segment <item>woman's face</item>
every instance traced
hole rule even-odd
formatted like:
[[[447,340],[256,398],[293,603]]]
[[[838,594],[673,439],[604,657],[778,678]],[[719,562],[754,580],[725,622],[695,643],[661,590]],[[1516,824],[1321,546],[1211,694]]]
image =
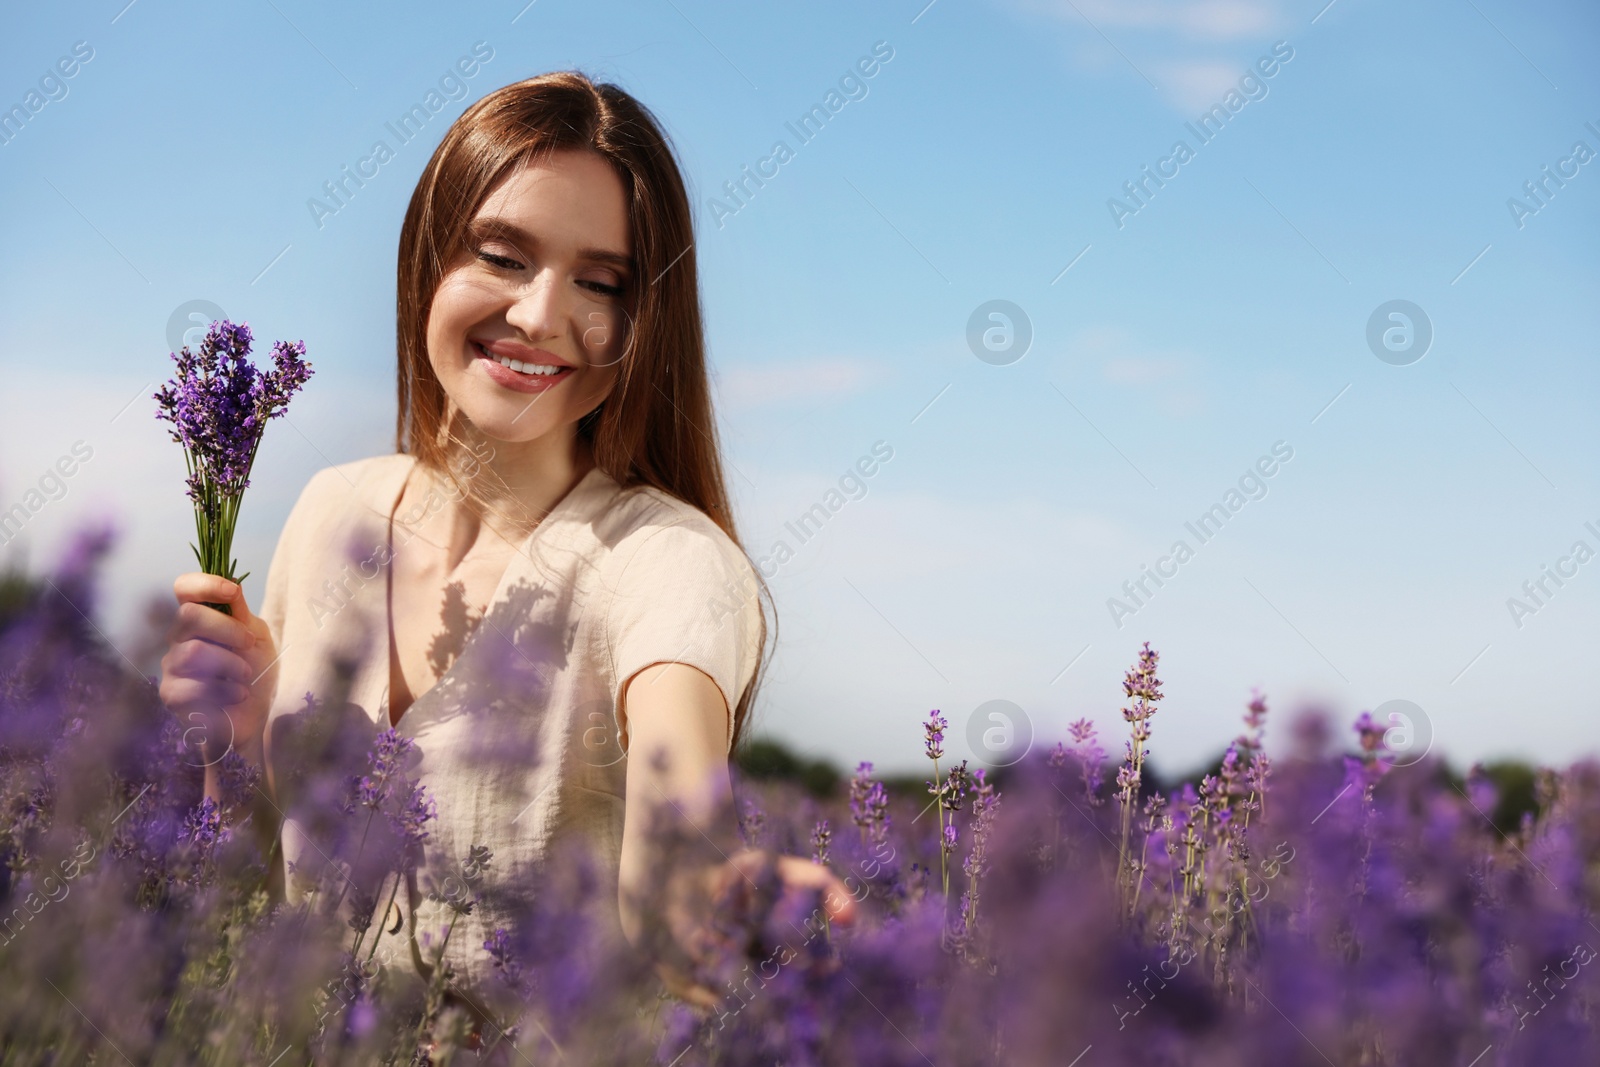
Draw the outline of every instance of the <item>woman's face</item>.
[[[427,344],[431,366],[447,394],[480,432],[499,441],[524,442],[566,432],[607,397],[617,378],[625,338],[626,312],[634,287],[625,189],[611,165],[593,151],[567,150],[512,170],[491,192],[467,229],[466,248],[441,277],[428,317]]]

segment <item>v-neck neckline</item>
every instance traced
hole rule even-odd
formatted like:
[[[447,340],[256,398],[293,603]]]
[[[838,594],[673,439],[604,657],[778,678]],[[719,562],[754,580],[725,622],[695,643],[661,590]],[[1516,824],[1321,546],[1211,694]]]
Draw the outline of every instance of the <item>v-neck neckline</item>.
[[[413,695],[398,720],[393,718],[390,709],[396,662],[397,643],[394,628],[393,595],[394,524],[399,505],[418,463],[415,456],[408,453],[400,453],[409,459],[389,506],[386,530],[386,547],[388,554],[384,600],[387,671],[378,713],[378,721],[388,720],[388,728],[398,728],[400,722],[406,720],[418,703],[436,689],[456,668],[466,656],[467,650],[482,628],[482,623],[504,596],[519,561],[530,558],[532,549],[542,532],[575,507],[582,491],[601,473],[598,465],[593,466],[562,496],[517,545],[484,609],[478,625],[466,634],[459,650],[449,666],[425,689]]]

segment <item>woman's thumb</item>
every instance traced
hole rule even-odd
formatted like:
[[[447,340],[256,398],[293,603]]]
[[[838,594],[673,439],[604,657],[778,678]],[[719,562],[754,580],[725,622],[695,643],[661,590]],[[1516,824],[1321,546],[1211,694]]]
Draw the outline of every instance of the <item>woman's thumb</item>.
[[[234,592],[227,602],[231,615],[240,622],[253,629],[258,618],[251,611],[247,603],[242,583],[235,582],[234,587]]]

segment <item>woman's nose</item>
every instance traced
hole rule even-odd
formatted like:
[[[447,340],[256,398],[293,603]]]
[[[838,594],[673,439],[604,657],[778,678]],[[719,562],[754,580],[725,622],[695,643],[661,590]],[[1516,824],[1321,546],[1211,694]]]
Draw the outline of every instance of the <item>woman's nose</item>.
[[[547,269],[540,271],[516,297],[507,312],[507,322],[535,341],[559,335],[566,317],[570,298],[564,295],[564,288],[553,271]]]

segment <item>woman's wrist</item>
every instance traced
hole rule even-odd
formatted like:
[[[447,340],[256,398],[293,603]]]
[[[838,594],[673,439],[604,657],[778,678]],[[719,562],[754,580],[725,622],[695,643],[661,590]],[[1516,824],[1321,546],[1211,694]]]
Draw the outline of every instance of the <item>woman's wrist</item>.
[[[231,743],[209,743],[200,747],[196,753],[209,781],[223,763],[231,755],[237,755],[247,766],[264,770],[264,759],[262,746],[259,739],[238,741]]]
[[[236,738],[231,747],[244,761],[252,766],[260,768],[264,763],[264,756],[262,738],[259,734],[251,737]],[[218,757],[219,761],[227,753],[225,749]]]
[[[230,752],[235,752],[248,763],[259,767],[263,760],[262,733],[245,734],[238,731],[231,717],[225,713],[203,731],[203,736],[192,743],[199,757],[207,768],[220,763]],[[197,730],[191,733],[202,733]]]

